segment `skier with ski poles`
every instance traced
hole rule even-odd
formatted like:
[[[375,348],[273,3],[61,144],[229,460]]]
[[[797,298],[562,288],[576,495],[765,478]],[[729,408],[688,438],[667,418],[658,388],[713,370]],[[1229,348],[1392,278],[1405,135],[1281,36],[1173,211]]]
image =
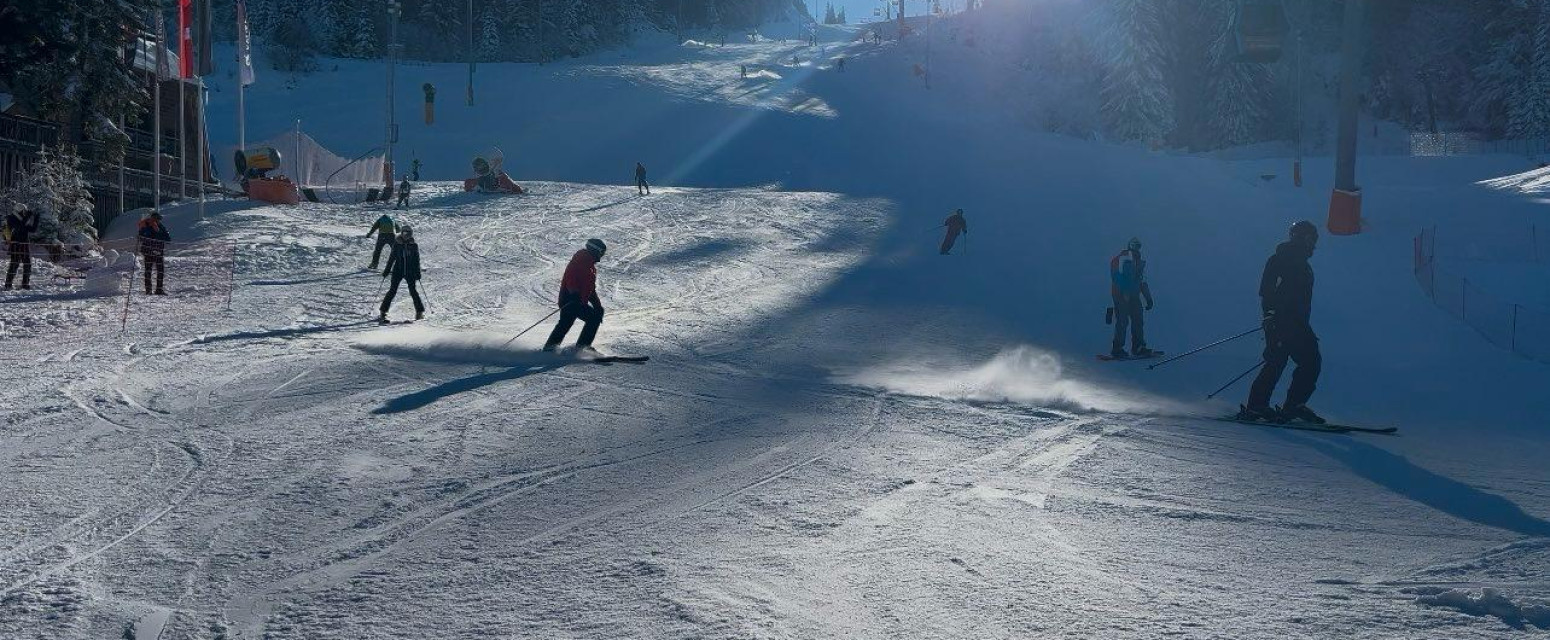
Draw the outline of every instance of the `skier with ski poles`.
[[[1317,337],[1310,324],[1314,279],[1314,273],[1308,261],[1314,252],[1318,238],[1317,226],[1308,221],[1299,221],[1290,227],[1288,241],[1280,244],[1266,263],[1259,288],[1265,333],[1264,367],[1252,384],[1247,403],[1239,409],[1238,419],[1282,423],[1296,420],[1314,424],[1324,424],[1325,420],[1310,409],[1306,403],[1314,392],[1321,369],[1322,360]],[[1284,403],[1278,411],[1269,405],[1271,397],[1289,360],[1297,363]]]
[[[387,314],[399,288],[401,282],[406,282],[416,312],[415,320],[423,319],[425,308],[416,285],[421,278],[420,257],[411,226],[403,225],[390,253],[390,256],[383,274],[383,278],[391,278],[388,290],[380,306],[379,323],[388,324]]]
[[[576,343],[577,351],[594,351],[591,346],[604,316],[604,310],[596,290],[596,266],[606,253],[607,247],[603,240],[593,238],[588,240],[584,248],[575,253],[564,271],[557,303],[561,316],[542,349],[547,352],[553,352],[565,338],[575,321],[581,319],[584,325]]]
[[[394,242],[397,229],[392,217],[384,213],[374,223],[365,236],[370,237],[373,233],[377,234],[377,240],[371,262],[368,268],[373,270],[378,268],[381,253],[385,247],[390,247]]]
[[[154,295],[166,295],[164,287],[166,243],[171,241],[170,234],[162,224],[163,215],[158,211],[152,210],[145,224],[140,227],[138,234],[140,252],[144,263],[143,281],[145,294],[153,294],[152,283],[152,272],[155,271],[155,282]]]
[[[5,225],[7,229],[9,257],[4,290],[12,289],[14,278],[19,268],[22,274],[20,289],[30,290],[31,260],[31,234],[36,231],[38,224],[38,217],[25,203],[15,203],[12,212],[5,218]]]
[[[1111,292],[1115,317],[1111,356],[1116,359],[1152,357],[1156,353],[1145,345],[1143,310],[1150,311],[1154,305],[1149,285],[1145,276],[1146,261],[1140,256],[1141,242],[1133,236],[1126,248],[1112,258],[1110,262]],[[1128,328],[1132,351],[1127,354],[1124,348]]]
[[[940,248],[940,255],[949,255],[960,235],[966,235],[968,231],[967,222],[960,207],[942,223],[946,228],[946,233]]]
[[[642,162],[637,162],[635,170],[635,178],[638,190],[638,195],[650,195],[650,186],[646,180],[647,171]]]

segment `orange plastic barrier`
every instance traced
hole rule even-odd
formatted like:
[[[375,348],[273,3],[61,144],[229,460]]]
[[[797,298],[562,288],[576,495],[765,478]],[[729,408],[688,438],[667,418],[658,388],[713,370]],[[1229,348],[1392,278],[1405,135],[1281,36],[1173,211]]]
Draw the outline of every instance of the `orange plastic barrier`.
[[[1335,235],[1353,235],[1361,232],[1361,191],[1345,191],[1337,189],[1332,193],[1327,225],[1328,230]]]

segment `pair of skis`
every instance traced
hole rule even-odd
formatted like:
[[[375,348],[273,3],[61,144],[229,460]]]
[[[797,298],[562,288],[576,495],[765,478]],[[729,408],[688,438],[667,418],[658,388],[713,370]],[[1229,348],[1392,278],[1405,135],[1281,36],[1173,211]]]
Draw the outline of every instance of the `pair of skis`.
[[[1397,427],[1374,427],[1327,423],[1323,424],[1299,421],[1279,422],[1240,419],[1233,415],[1226,416],[1197,416],[1201,419],[1255,426],[1328,433],[1338,433],[1393,434],[1397,432]]]

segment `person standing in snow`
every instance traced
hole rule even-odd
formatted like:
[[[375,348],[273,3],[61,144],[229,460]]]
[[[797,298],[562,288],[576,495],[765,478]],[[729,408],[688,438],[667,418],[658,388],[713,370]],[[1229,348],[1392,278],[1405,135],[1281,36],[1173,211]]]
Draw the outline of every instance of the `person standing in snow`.
[[[585,323],[576,343],[578,350],[589,350],[604,316],[604,309],[596,291],[596,265],[606,253],[606,244],[601,239],[589,239],[584,248],[575,253],[564,271],[558,298],[560,318],[543,347],[546,352],[553,352],[563,340],[577,318]]]
[[[19,268],[22,274],[20,289],[30,289],[31,260],[31,234],[37,230],[38,218],[25,204],[17,203],[4,221],[9,235],[9,258],[4,290],[12,289],[14,278]]]
[[[1145,345],[1143,310],[1149,311],[1154,307],[1153,299],[1145,273],[1146,263],[1140,254],[1141,244],[1138,238],[1132,238],[1126,248],[1112,258],[1110,262],[1111,290],[1115,319],[1111,355],[1116,358],[1137,357],[1150,357],[1154,352]],[[1127,354],[1124,348],[1128,330],[1132,350]]]
[[[403,177],[399,187],[398,199],[394,208],[397,209],[401,207],[408,208],[408,201],[412,187],[407,175]]]
[[[1241,408],[1238,418],[1282,422],[1295,420],[1323,425],[1324,419],[1307,407],[1307,402],[1315,390],[1322,363],[1317,337],[1310,324],[1314,276],[1309,260],[1314,252],[1318,238],[1317,226],[1308,221],[1299,221],[1291,226],[1288,241],[1281,243],[1266,263],[1259,288],[1265,333],[1264,366],[1251,386],[1247,404]],[[1287,391],[1285,403],[1278,412],[1269,405],[1270,399],[1289,360],[1297,364]]]
[[[166,243],[171,241],[170,234],[162,224],[162,214],[158,211],[153,210],[138,233],[140,249],[144,265],[143,285],[146,294],[153,294],[152,281],[152,272],[155,271],[155,280],[154,295],[166,295],[164,287]]]
[[[968,230],[966,220],[963,214],[963,209],[958,209],[945,220],[943,224],[946,228],[946,233],[941,245],[940,250],[940,255],[949,255],[956,242],[959,235],[966,234]]]
[[[647,172],[643,164],[638,161],[635,170],[635,178],[638,190],[638,195],[650,195],[650,186],[646,180]]]
[[[747,72],[747,65],[745,64],[740,65],[741,75],[741,79],[746,79],[748,75]]]
[[[401,283],[406,283],[416,312],[415,320],[423,319],[425,308],[417,289],[417,282],[421,278],[420,255],[410,225],[403,225],[391,250],[389,259],[383,274],[384,278],[392,277],[388,290],[380,306],[379,322],[387,324],[387,315]]]
[[[421,162],[418,158],[412,159],[411,168],[411,173],[410,178],[415,181],[420,181],[420,172]]]
[[[377,234],[376,246],[368,269],[374,269],[378,268],[380,257],[384,247],[389,247],[393,244],[397,229],[393,219],[388,214],[382,214],[367,232],[366,237],[370,237],[373,233]]]
[[[836,61],[837,70],[842,73],[845,71],[845,57],[839,57]]]

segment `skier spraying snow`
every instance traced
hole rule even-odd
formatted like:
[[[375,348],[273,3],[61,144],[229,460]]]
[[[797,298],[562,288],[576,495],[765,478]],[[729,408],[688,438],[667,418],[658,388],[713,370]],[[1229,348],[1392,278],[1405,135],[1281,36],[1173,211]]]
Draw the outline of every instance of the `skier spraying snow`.
[[[164,288],[165,264],[165,244],[171,240],[170,234],[162,224],[162,213],[153,210],[146,224],[141,227],[138,233],[140,248],[144,264],[144,272],[143,281],[145,293],[152,294],[152,270],[156,272],[155,279],[154,295],[166,295]]]
[[[1267,262],[1262,275],[1260,290],[1265,336],[1264,367],[1252,384],[1247,404],[1241,408],[1238,419],[1283,422],[1296,420],[1323,425],[1326,421],[1307,407],[1306,403],[1314,392],[1321,369],[1322,360],[1317,338],[1310,324],[1314,274],[1308,262],[1314,251],[1318,238],[1317,226],[1308,221],[1299,221],[1291,226],[1288,241],[1280,244]],[[1285,403],[1278,412],[1269,405],[1270,398],[1289,360],[1297,364],[1287,393]]]
[[[1150,311],[1154,305],[1149,285],[1145,277],[1146,261],[1140,256],[1141,243],[1138,238],[1132,238],[1126,248],[1112,258],[1110,262],[1111,294],[1113,300],[1115,321],[1111,352],[1111,356],[1118,359],[1133,357],[1143,358],[1153,356],[1154,352],[1145,345],[1143,310]],[[1132,349],[1128,355],[1124,348],[1128,328]]]
[[[940,247],[940,255],[949,255],[960,235],[966,235],[968,231],[967,223],[961,208],[946,218],[943,224],[946,228],[946,233]]]
[[[638,195],[650,195],[650,186],[647,181],[647,173],[646,169],[642,163],[638,162],[635,169],[635,178],[638,190]]]
[[[407,175],[402,178],[399,188],[398,198],[394,208],[397,209],[401,207],[408,208],[408,201],[412,187]]]
[[[596,265],[606,253],[606,244],[601,239],[589,239],[584,248],[574,254],[563,274],[558,301],[561,316],[542,349],[547,352],[553,352],[565,338],[577,318],[585,323],[576,343],[577,350],[589,351],[604,316],[604,309],[596,291]]]
[[[388,323],[387,315],[401,283],[406,283],[416,312],[415,320],[423,319],[425,309],[416,285],[421,277],[420,257],[411,226],[403,225],[390,253],[389,259],[383,274],[384,278],[392,277],[388,290],[380,306],[379,322],[384,324]]]
[[[30,276],[32,268],[30,252],[31,246],[31,234],[37,230],[38,218],[25,204],[17,203],[5,220],[9,241],[9,258],[4,290],[11,290],[16,273],[20,269],[22,275],[20,288],[25,290],[30,289]]]
[[[393,219],[388,214],[382,214],[368,231],[365,237],[370,237],[373,233],[377,233],[377,241],[370,265],[368,269],[374,269],[378,268],[381,253],[384,247],[389,247],[393,244],[397,229]]]

